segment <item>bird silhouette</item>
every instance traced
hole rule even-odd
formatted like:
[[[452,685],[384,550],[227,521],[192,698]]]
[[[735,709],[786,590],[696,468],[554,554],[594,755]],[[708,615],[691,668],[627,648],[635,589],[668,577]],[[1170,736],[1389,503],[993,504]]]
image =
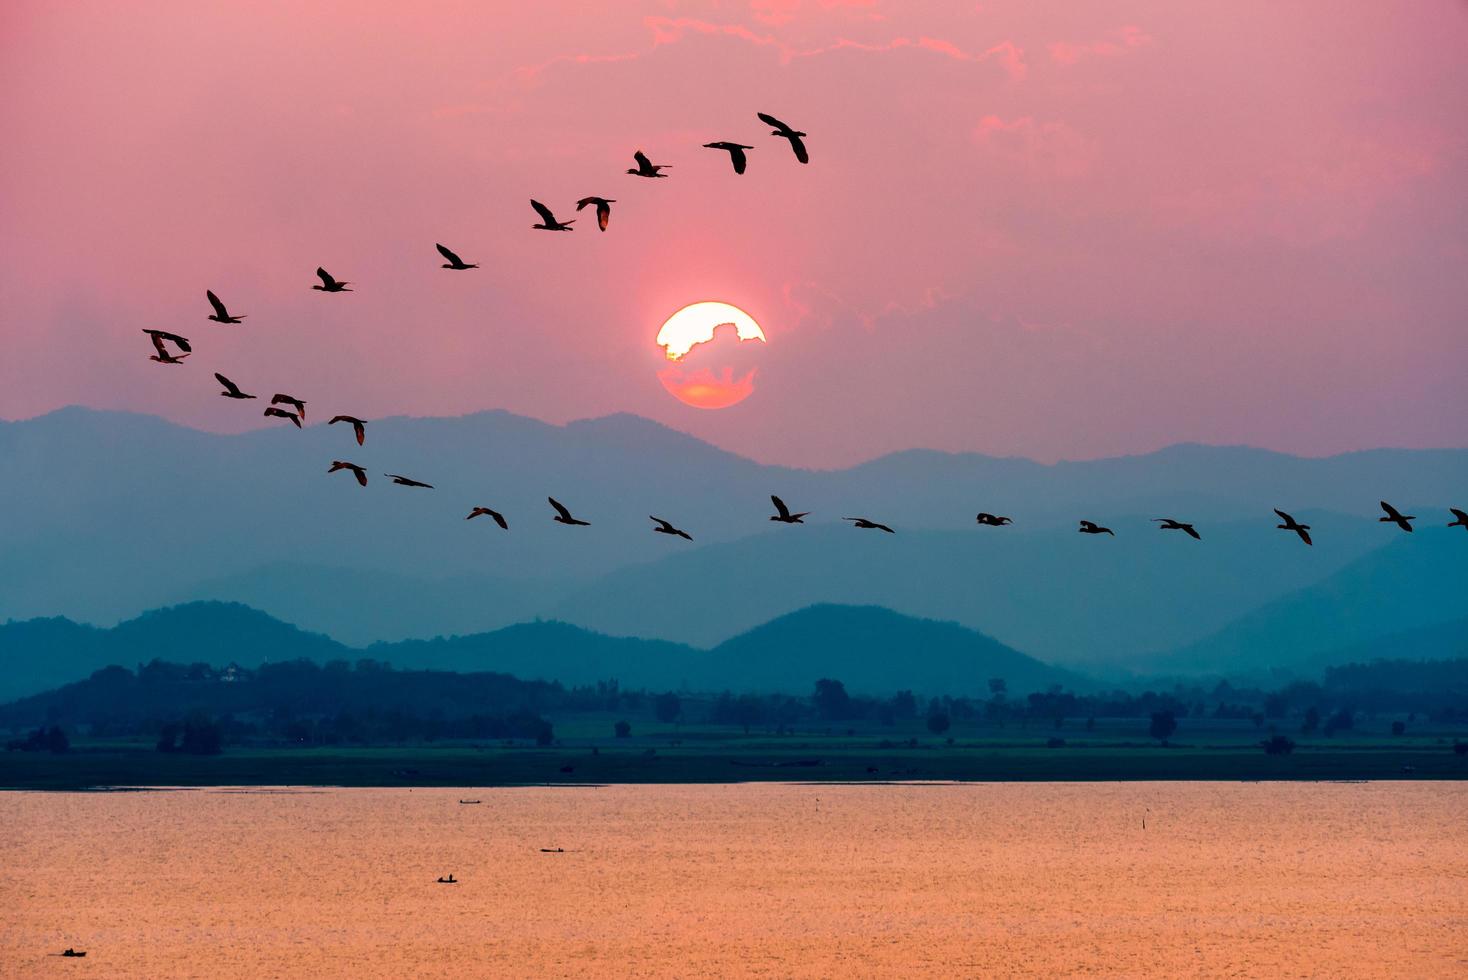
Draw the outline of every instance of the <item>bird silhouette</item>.
[[[368,483],[368,478],[364,468],[349,462],[336,460],[332,463],[327,473],[334,473],[343,470],[348,470],[353,473],[357,481],[362,487],[366,487]]]
[[[223,324],[237,324],[242,322],[244,315],[234,316],[229,313],[224,305],[212,291],[206,289],[206,296],[215,313],[211,315],[207,319]]]
[[[1193,524],[1178,521],[1171,518],[1164,518],[1162,519],[1153,519],[1153,521],[1161,524],[1161,530],[1182,530],[1188,535],[1196,540],[1201,540],[1200,536]]]
[[[276,417],[290,420],[298,429],[302,426],[301,418],[296,414],[272,405],[264,410],[263,415],[266,417]]]
[[[1388,523],[1394,523],[1404,531],[1409,533],[1414,530],[1410,522],[1416,519],[1414,515],[1403,515],[1397,509],[1384,500],[1379,503],[1386,515],[1378,519],[1379,522]]]
[[[255,399],[257,396],[242,392],[236,384],[220,373],[216,372],[214,376],[218,382],[225,390],[218,393],[223,397],[240,400]]]
[[[1093,534],[1106,534],[1114,536],[1114,531],[1107,527],[1101,526],[1089,520],[1081,520],[1078,530],[1080,533]]]
[[[802,524],[804,516],[809,516],[809,512],[791,513],[781,498],[775,495],[771,495],[771,500],[777,512],[768,519],[772,521],[789,524]]]
[[[349,282],[335,280],[324,268],[318,267],[316,274],[322,281],[322,285],[314,285],[310,288],[318,291],[331,292],[354,291],[347,288]]]
[[[415,480],[405,476],[390,473],[384,475],[388,476],[394,484],[410,487],[415,487],[433,489],[432,485],[427,483]]]
[[[455,253],[443,245],[436,243],[436,250],[448,261],[440,267],[442,268],[460,271],[470,269],[475,269],[479,267],[477,264],[470,264],[463,262],[461,258]]]
[[[802,139],[808,134],[793,129],[782,121],[766,113],[760,112],[756,114],[760,120],[771,126],[775,127],[771,134],[788,140],[797,159],[800,163],[805,164],[809,161],[808,151]]]
[[[339,423],[349,423],[353,428],[356,440],[359,446],[364,444],[365,436],[365,421],[348,415],[336,415],[327,424],[332,425]]]
[[[1460,526],[1468,530],[1468,512],[1457,508],[1449,508],[1456,519],[1447,525],[1449,527]]]
[[[1006,516],[998,516],[985,512],[981,512],[976,515],[976,520],[979,525],[986,526],[1000,527],[1013,523],[1012,519]]]
[[[508,525],[506,520],[501,513],[485,507],[475,506],[465,519],[468,520],[481,516],[489,516],[499,525],[501,529],[508,530]]]
[[[552,497],[548,497],[548,501],[558,514],[552,519],[556,522],[569,526],[589,526],[589,522],[584,521],[574,518],[570,513],[567,508]]]
[[[285,394],[277,393],[271,398],[271,405],[289,405],[295,408],[302,422],[304,422],[306,413],[305,408],[306,403],[298,398]]]
[[[862,517],[844,517],[843,520],[854,522],[854,527],[864,529],[874,529],[884,531],[888,533],[895,533],[892,528],[884,524],[872,521]]]
[[[163,364],[179,364],[191,353],[191,347],[187,338],[165,331],[144,328],[142,332],[148,334],[156,352],[148,359]],[[178,347],[180,352],[176,355],[170,353],[164,344],[171,343]]]
[[[637,168],[629,169],[625,172],[632,175],[650,178],[664,178],[669,176],[660,172],[664,169],[669,169],[671,165],[653,165],[646,155],[640,149],[634,153],[634,158],[638,164]]]
[[[546,206],[531,198],[530,204],[540,216],[543,222],[532,225],[534,229],[553,231],[575,231],[569,226],[577,219],[570,219],[563,222],[556,219],[554,215]]]
[[[597,219],[600,231],[605,232],[608,225],[610,213],[610,204],[615,203],[615,199],[607,199],[599,197],[591,196],[577,200],[577,212],[588,206],[595,206]]]
[[[691,535],[684,531],[675,527],[665,519],[650,515],[649,519],[657,523],[659,526],[652,528],[653,532],[669,535],[681,537],[689,541],[693,540]]]
[[[1309,531],[1311,526],[1298,523],[1292,516],[1276,508],[1273,510],[1283,522],[1276,527],[1280,529],[1295,532],[1306,545],[1313,545]]]
[[[745,151],[754,147],[726,141],[719,141],[702,145],[706,148],[725,151],[729,153],[734,172],[738,174],[744,174],[747,164],[747,159]]]

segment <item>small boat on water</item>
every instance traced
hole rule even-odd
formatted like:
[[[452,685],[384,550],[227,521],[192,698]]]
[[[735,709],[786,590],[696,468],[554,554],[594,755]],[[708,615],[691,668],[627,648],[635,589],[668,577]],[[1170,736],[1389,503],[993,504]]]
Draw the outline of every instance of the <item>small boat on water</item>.
[[[68,948],[60,954],[62,957],[73,958],[85,957],[87,955],[85,951],[77,951],[72,948]]]
[[[446,877],[441,876],[437,879],[437,883],[445,883],[449,884],[458,883],[457,879],[451,874]]]
[[[481,803],[481,800],[475,799],[469,800],[461,799],[457,802],[462,805],[476,805]]]
[[[564,853],[564,848],[556,847],[558,848],[540,848],[541,853]]]

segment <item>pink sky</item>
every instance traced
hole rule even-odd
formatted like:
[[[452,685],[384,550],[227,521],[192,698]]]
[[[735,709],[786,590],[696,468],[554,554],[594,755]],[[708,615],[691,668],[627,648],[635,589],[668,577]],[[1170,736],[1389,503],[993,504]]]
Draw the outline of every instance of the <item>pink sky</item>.
[[[488,4],[57,4],[19,0],[0,9],[0,418],[29,417],[70,403],[145,411],[216,431],[256,425],[259,413],[215,396],[214,369],[252,390],[297,392],[327,413],[449,415],[496,407],[555,421],[630,410],[764,461],[836,466],[914,445],[1055,459],[1145,451],[1177,441],[1245,443],[1313,455],[1374,446],[1463,446],[1468,392],[1468,6],[1457,3],[971,3],[800,2],[604,4],[525,4],[511,14]],[[683,406],[661,387],[655,331],[673,309],[708,298],[750,311],[769,335],[753,397],[716,413]],[[532,195],[564,213],[592,193],[618,199],[606,235],[584,211],[573,235],[533,232]],[[199,353],[182,368],[150,364],[143,326],[185,333]],[[802,168],[753,115],[767,110],[808,132],[813,162]],[[657,183],[623,175],[636,147],[675,167]],[[700,143],[723,139],[754,144],[744,177]],[[233,328],[206,322],[206,287],[249,318]],[[357,287],[334,297],[309,291],[318,263]],[[483,267],[473,274],[440,271],[435,240]]]

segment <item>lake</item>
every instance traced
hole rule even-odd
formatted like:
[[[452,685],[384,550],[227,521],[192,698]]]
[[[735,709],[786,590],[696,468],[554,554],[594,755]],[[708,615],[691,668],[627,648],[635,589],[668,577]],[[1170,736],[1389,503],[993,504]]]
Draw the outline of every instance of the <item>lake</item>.
[[[97,793],[0,793],[0,975],[21,977],[798,976],[993,976],[1016,975],[1468,976],[1468,785],[1460,782],[1292,783],[1158,783],[808,785],[762,784],[455,789],[222,789]],[[67,945],[88,951],[85,961],[55,958]]]

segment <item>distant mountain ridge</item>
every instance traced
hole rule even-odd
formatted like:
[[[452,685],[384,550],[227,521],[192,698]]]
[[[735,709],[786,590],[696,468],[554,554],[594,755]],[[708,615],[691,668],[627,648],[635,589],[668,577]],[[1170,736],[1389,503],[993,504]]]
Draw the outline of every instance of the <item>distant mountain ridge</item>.
[[[352,645],[491,630],[538,617],[564,620],[600,632],[712,646],[765,621],[819,602],[870,604],[975,628],[1053,663],[1120,663],[1193,644],[1267,603],[1315,583],[1394,540],[1395,529],[1375,523],[1376,499],[1386,497],[1432,525],[1468,486],[1468,450],[1378,450],[1312,460],[1238,447],[1176,446],[1146,455],[1050,465],[1019,459],[912,449],[837,472],[763,466],[642,418],[622,415],[558,426],[497,411],[450,419],[372,419],[365,446],[320,423],[217,436],[145,416],[70,408],[28,421],[0,423],[0,471],[10,512],[26,519],[0,522],[0,617],[64,616],[105,626],[161,606],[198,599],[237,600]],[[1295,547],[1273,528],[1275,505],[1316,523],[1316,548]],[[770,492],[814,513],[804,528],[768,523]],[[1205,540],[1181,541],[1147,523],[1160,515],[1196,521]],[[556,495],[593,526],[567,529],[550,523],[546,495]],[[898,528],[882,541],[838,522],[850,514],[864,514]],[[1083,515],[1118,528],[1116,540],[1080,540],[1073,523]],[[692,543],[650,533],[647,513],[666,516],[695,535]],[[462,518],[477,503],[506,512],[510,531]],[[368,467],[368,488],[325,468],[339,457]],[[980,508],[1016,517],[1012,529],[977,529],[972,517]],[[436,484],[432,492],[391,486],[383,472],[402,472]],[[1462,575],[1459,563],[1438,566],[1440,576]],[[1409,627],[1384,620],[1369,630]]]
[[[134,666],[157,658],[181,664],[204,663],[217,668],[232,662],[251,669],[265,662],[305,658],[319,663],[366,658],[392,663],[397,669],[504,673],[525,681],[549,681],[574,686],[615,679],[628,688],[807,693],[821,676],[839,678],[854,692],[889,694],[899,689],[978,694],[986,690],[989,677],[1003,676],[1015,692],[1082,680],[954,624],[921,620],[870,607],[818,606],[792,613],[709,651],[655,640],[607,636],[559,622],[529,622],[485,634],[376,644],[363,651],[293,627],[258,611],[234,603],[200,602],[159,610],[105,630],[54,619],[0,624],[0,702],[78,681],[107,666]]]

